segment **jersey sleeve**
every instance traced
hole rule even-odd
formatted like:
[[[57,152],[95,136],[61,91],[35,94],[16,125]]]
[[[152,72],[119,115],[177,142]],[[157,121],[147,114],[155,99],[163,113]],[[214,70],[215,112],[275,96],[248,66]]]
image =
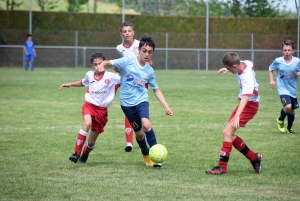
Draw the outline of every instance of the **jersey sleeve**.
[[[124,69],[127,65],[129,62],[129,58],[127,57],[121,57],[123,58],[113,60],[109,60],[111,61],[112,65],[120,70]]]
[[[87,88],[89,85],[89,80],[88,71],[85,76],[82,80],[82,85],[86,86]]]
[[[269,67],[269,71],[273,71],[277,69],[279,63],[276,58]]]

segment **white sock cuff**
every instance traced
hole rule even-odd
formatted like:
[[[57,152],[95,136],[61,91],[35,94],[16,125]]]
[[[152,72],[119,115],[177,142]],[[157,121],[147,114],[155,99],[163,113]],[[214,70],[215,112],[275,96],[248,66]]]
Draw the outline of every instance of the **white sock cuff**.
[[[96,142],[91,148],[87,143],[87,147],[90,149],[93,149],[96,145]]]
[[[88,133],[84,131],[81,129],[80,128],[79,134],[84,135],[82,136],[87,136],[88,134]]]

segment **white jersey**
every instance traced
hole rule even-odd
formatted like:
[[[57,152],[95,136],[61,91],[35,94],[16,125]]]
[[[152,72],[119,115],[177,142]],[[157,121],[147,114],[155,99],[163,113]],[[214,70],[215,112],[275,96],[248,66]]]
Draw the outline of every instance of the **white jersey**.
[[[246,61],[241,61],[242,64],[243,62],[246,66],[241,74],[237,73],[236,72],[239,88],[240,86],[240,91],[238,95],[239,98],[242,98],[242,96],[248,96],[248,101],[257,102],[259,102],[260,98],[258,94],[258,88],[259,84],[258,84],[254,70],[254,67],[252,62],[248,60],[244,60]]]
[[[86,91],[85,96],[85,100],[90,103],[97,106],[106,108],[110,106],[115,96],[116,86],[117,88],[120,83],[120,78],[117,74],[109,72],[104,72],[104,75],[100,78],[99,79],[95,77],[95,72],[93,71],[88,71],[85,76],[86,77],[82,79],[82,84],[88,88]]]
[[[116,49],[119,54],[123,57],[135,57],[139,55],[139,51],[138,50],[139,46],[139,42],[141,41],[134,39],[133,43],[129,46],[124,46],[124,44],[123,43],[117,46]]]

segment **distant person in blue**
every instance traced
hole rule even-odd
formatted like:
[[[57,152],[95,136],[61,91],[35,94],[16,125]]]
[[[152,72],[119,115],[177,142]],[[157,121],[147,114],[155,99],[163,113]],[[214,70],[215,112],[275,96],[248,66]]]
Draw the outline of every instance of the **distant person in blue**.
[[[144,160],[144,164],[147,166],[161,167],[161,163],[154,163],[149,156],[149,148],[156,144],[157,144],[156,137],[150,123],[149,113],[148,90],[145,85],[147,83],[153,91],[156,97],[164,108],[166,115],[172,116],[173,112],[168,105],[161,90],[158,87],[153,69],[149,64],[155,48],[155,41],[149,36],[145,35],[141,37],[138,49],[139,53],[137,57],[123,57],[119,59],[104,61],[99,65],[99,71],[105,71],[105,66],[114,66],[121,76],[120,91],[120,102],[122,110],[128,119],[136,135],[136,140],[141,150]],[[146,142],[145,135],[148,140]],[[148,142],[149,147],[147,146]]]
[[[30,70],[33,71],[34,69],[34,57],[36,57],[36,52],[34,46],[34,42],[32,40],[32,36],[33,35],[29,34],[27,35],[27,39],[24,44],[25,60],[25,70],[27,71],[30,64]]]
[[[293,134],[294,132],[292,128],[295,117],[295,110],[299,107],[297,99],[298,91],[298,78],[300,75],[300,59],[292,56],[294,52],[294,45],[293,41],[289,40],[285,40],[282,44],[282,52],[283,56],[276,58],[273,62],[269,67],[270,87],[273,88],[275,87],[276,83],[273,78],[273,71],[276,71],[277,74],[276,77],[278,94],[282,103],[283,107],[280,112],[280,116],[277,119],[277,124],[279,131],[284,133]],[[286,116],[288,120],[287,123],[287,128],[285,128],[284,123]]]

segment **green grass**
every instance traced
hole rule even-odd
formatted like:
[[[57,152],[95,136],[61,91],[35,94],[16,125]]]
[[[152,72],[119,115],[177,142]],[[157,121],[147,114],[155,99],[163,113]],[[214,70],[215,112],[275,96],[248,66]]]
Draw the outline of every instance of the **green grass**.
[[[33,72],[25,72],[20,68],[0,68],[0,168],[0,200],[164,200],[262,200],[267,201],[300,200],[299,164],[300,158],[299,150],[300,144],[300,118],[296,118],[293,128],[297,134],[289,135],[280,133],[277,129],[275,120],[279,114],[281,106],[276,90],[269,88],[268,74],[265,70],[257,73],[260,85],[261,102],[258,114],[246,127],[238,130],[237,135],[241,136],[250,148],[263,154],[262,170],[261,174],[255,174],[250,163],[240,153],[233,149],[228,166],[229,176],[216,176],[206,175],[204,171],[217,163],[222,140],[221,134],[229,116],[237,103],[238,86],[234,75],[219,76],[216,71],[156,71],[157,81],[174,113],[173,117],[166,116],[158,101],[150,90],[150,108],[151,122],[157,136],[158,142],[165,145],[169,152],[169,157],[160,170],[144,166],[141,154],[136,144],[132,153],[124,152],[125,140],[123,125],[124,116],[120,108],[118,96],[109,110],[109,121],[104,132],[98,139],[96,148],[91,153],[86,164],[72,163],[67,159],[74,151],[76,136],[83,122],[81,118],[81,107],[84,101],[84,88],[65,88],[61,93],[58,89],[61,83],[80,80],[88,69],[74,68],[38,68]]]

